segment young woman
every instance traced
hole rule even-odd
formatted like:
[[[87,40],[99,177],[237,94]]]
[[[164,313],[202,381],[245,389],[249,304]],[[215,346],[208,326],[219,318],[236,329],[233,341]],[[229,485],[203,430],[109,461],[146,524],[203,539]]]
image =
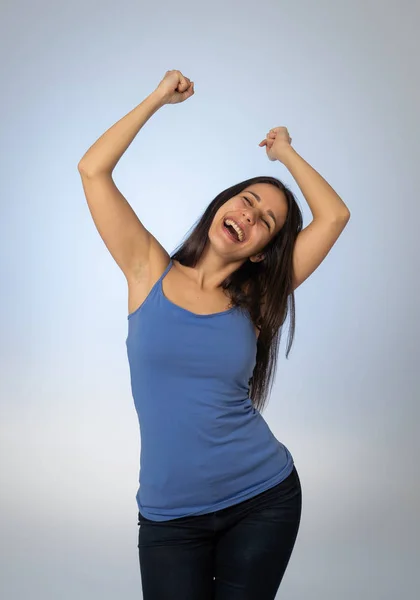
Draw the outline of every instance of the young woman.
[[[209,205],[189,237],[171,257],[141,222],[113,182],[112,171],[141,128],[160,107],[184,101],[194,94],[194,84],[179,71],[168,71],[154,92],[101,136],[78,164],[90,212],[103,241],[126,277],[129,295],[127,348],[132,389],[141,432],[140,483],[137,495],[139,535],[138,548],[144,600],[265,600],[274,599],[290,558],[300,525],[302,494],[298,474],[290,451],[276,439],[260,414],[273,379],[281,331],[291,303],[291,328],[287,356],[294,334],[294,290],[320,265],[349,221],[350,211],[326,181],[293,149],[286,127],[273,128],[261,143],[270,159],[282,162],[295,178],[313,214],[313,221],[302,231],[302,216],[292,192],[276,178],[263,176],[245,180],[220,193]]]

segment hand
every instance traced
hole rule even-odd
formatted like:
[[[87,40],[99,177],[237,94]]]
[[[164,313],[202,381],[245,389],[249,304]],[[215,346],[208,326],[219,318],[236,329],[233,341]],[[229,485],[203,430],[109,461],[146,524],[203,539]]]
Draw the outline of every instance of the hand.
[[[164,77],[156,89],[156,92],[160,94],[165,105],[166,104],[176,104],[184,101],[194,94],[194,82],[191,82],[188,78],[183,76],[181,72],[177,70],[170,70],[172,71],[167,71]]]
[[[286,127],[277,127],[272,129],[267,133],[267,137],[258,145],[261,147],[266,146],[266,152],[269,160],[273,161],[277,160],[281,161],[282,154],[290,149],[292,140]]]

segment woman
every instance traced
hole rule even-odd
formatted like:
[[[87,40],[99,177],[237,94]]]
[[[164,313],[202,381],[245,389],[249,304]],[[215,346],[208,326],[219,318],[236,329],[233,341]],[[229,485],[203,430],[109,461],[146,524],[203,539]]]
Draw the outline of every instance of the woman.
[[[218,195],[210,204],[187,240],[171,257],[140,221],[114,183],[111,172],[142,126],[161,106],[185,101],[194,94],[194,84],[179,71],[168,71],[155,91],[98,139],[78,164],[88,205],[99,233],[127,279],[129,295],[127,348],[132,389],[141,431],[140,484],[137,495],[139,535],[138,548],[144,600],[223,600],[274,599],[293,550],[301,518],[301,486],[289,449],[275,438],[261,414],[274,374],[281,329],[286,318],[288,301],[292,309],[292,333],[287,352],[288,356],[294,331],[294,290],[319,266],[349,221],[350,211],[326,181],[294,151],[286,127],[273,128],[259,145],[265,147],[269,160],[280,160],[294,176],[315,218],[302,232],[302,216],[292,192],[274,177],[256,177],[235,185]]]

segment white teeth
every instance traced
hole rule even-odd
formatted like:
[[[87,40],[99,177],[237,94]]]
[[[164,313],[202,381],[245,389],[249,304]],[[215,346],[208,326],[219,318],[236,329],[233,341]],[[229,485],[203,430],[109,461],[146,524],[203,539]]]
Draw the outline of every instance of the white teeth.
[[[226,225],[230,225],[237,231],[239,239],[239,241],[243,241],[244,237],[244,233],[240,227],[232,220],[228,218],[224,222]]]

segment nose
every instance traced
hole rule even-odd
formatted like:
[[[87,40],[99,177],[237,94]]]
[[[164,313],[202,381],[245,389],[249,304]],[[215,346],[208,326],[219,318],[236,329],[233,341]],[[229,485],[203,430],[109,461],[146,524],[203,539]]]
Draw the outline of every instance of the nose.
[[[243,209],[243,215],[247,221],[253,224],[255,220],[255,215],[253,210],[250,206],[250,208]]]

